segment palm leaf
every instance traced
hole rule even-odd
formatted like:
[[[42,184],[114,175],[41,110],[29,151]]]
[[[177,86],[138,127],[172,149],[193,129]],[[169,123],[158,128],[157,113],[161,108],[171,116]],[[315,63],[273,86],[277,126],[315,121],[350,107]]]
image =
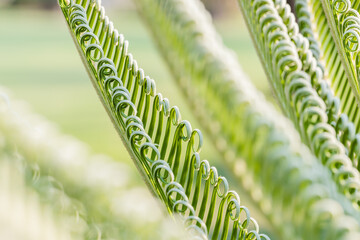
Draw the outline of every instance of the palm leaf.
[[[322,5],[322,16],[318,15],[316,16],[315,20],[319,19],[321,22],[325,20],[331,33],[326,35],[331,38],[329,47],[324,42],[322,48],[332,48],[338,53],[337,56],[340,60],[335,60],[342,64],[341,65],[347,78],[341,81],[337,78],[332,78],[332,84],[335,90],[340,91],[342,101],[344,99],[344,107],[349,113],[348,115],[352,117],[356,123],[357,130],[359,128],[359,119],[357,111],[360,102],[358,62],[358,52],[360,47],[359,43],[360,39],[359,35],[360,27],[360,16],[357,10],[353,8],[352,4],[357,5],[356,1],[321,1]],[[330,69],[331,68],[335,67],[334,62],[335,61],[326,56],[325,61]],[[320,36],[325,35],[321,31]]]
[[[256,45],[272,84],[285,112],[293,121],[298,130],[301,134],[303,140],[310,148],[317,157],[331,172],[333,177],[342,193],[353,202],[354,207],[358,210],[360,196],[358,193],[360,189],[360,176],[358,170],[353,166],[351,161],[348,156],[349,152],[346,148],[337,138],[334,128],[327,122],[326,105],[311,85],[311,76],[302,69],[302,60],[292,37],[288,35],[288,27],[284,22],[272,1],[266,1],[261,3],[256,1],[249,2],[239,2],[243,10],[244,15],[253,36]]]
[[[82,58],[95,87],[107,111],[137,167],[144,177],[153,193],[162,200],[170,213],[181,213],[190,230],[196,230],[199,237],[206,238],[208,234],[213,238],[227,238],[228,234],[231,238],[262,239],[268,239],[266,235],[260,234],[256,221],[250,217],[248,209],[240,205],[240,200],[236,192],[230,190],[226,179],[218,174],[216,168],[210,166],[206,160],[200,160],[200,151],[203,144],[202,136],[199,130],[192,130],[189,122],[181,119],[180,110],[176,107],[170,107],[169,101],[156,92],[154,80],[144,75],[143,70],[138,67],[136,62],[127,51],[127,41],[114,29],[113,25],[105,15],[104,9],[100,6],[99,2],[79,1],[60,1],[61,7]],[[239,218],[245,213],[245,219]]]
[[[211,139],[230,167],[235,170],[235,174],[243,181],[245,187],[259,204],[264,212],[284,238],[300,237],[304,239],[320,237],[326,234],[332,235],[328,229],[341,232],[342,227],[336,229],[335,217],[328,221],[332,222],[331,227],[322,225],[319,221],[315,221],[308,225],[306,218],[300,220],[300,216],[305,212],[314,219],[319,219],[325,209],[315,210],[323,202],[332,201],[328,198],[337,199],[348,214],[359,220],[358,214],[344,197],[336,193],[332,180],[325,170],[300,142],[298,135],[289,122],[276,112],[273,107],[266,102],[263,97],[250,83],[240,68],[232,53],[222,45],[203,6],[196,1],[170,1],[138,0],[137,4],[141,15],[152,31],[160,50],[187,99],[193,111],[207,131]],[[318,196],[319,191],[309,190],[315,186],[321,188],[326,194]],[[294,206],[288,199],[297,199],[298,206]],[[308,187],[299,188],[300,184]],[[320,203],[312,205],[312,201]],[[294,182],[287,181],[292,178]],[[296,211],[301,208],[301,213]]]
[[[306,32],[312,32],[312,28],[317,33],[313,37],[318,40],[322,54],[323,54],[322,59],[325,63],[327,78],[325,84],[330,86],[330,87],[334,93],[341,101],[333,98],[333,94],[328,91],[319,94],[325,95],[325,102],[328,101],[327,105],[332,109],[327,110],[335,113],[334,118],[329,118],[329,122],[334,128],[339,139],[347,149],[348,155],[353,162],[353,165],[359,168],[360,149],[360,126],[358,114],[359,114],[355,94],[351,91],[350,82],[346,73],[336,46],[331,34],[328,34],[331,30],[320,1],[297,0],[297,15],[299,16],[307,22],[307,26],[300,24]],[[335,101],[329,101],[329,97]]]

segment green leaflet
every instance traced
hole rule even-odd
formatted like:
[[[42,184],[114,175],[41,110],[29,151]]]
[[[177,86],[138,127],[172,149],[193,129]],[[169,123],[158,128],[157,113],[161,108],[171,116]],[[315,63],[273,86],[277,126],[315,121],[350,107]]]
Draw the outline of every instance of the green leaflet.
[[[135,190],[131,183],[135,180],[128,169],[122,164],[101,155],[91,155],[84,144],[68,136],[58,133],[52,125],[35,114],[25,110],[19,111],[19,104],[12,100],[7,108],[1,101],[4,94],[0,88],[0,135],[4,141],[1,141],[0,148],[1,161],[9,158],[25,174],[28,185],[39,193],[41,202],[53,208],[57,216],[65,218],[72,233],[72,239],[145,239],[159,239],[163,237],[167,239],[185,239],[184,233],[174,224],[168,224],[169,219],[163,217],[152,198],[144,194],[148,190],[137,187]],[[127,206],[130,200],[132,207]],[[152,216],[151,220],[147,216]],[[50,237],[46,239],[54,239]]]
[[[320,59],[320,48],[317,40],[312,29],[311,15],[309,11],[308,12],[307,0],[299,0],[295,1],[295,10],[298,24],[300,32],[309,42],[309,48],[317,61],[317,65],[322,68],[323,72],[324,72],[323,66],[319,59]]]
[[[300,142],[298,135],[289,122],[277,112],[265,101],[263,96],[255,90],[241,70],[234,56],[220,41],[203,6],[197,1],[184,1],[136,0],[141,14],[151,30],[164,57],[195,114],[206,129],[218,150],[224,157],[225,161],[242,181],[245,188],[249,191],[284,239],[340,239],[355,238],[359,235],[358,223],[360,219],[358,212],[354,210],[350,202],[337,192],[335,185],[327,172]],[[349,226],[339,224],[339,218],[349,222]],[[331,216],[325,221],[321,220],[324,215]],[[329,204],[328,208],[321,206]],[[355,218],[348,217],[347,214]]]
[[[61,7],[82,58],[97,91],[106,109],[136,165],[152,190],[164,203],[170,213],[178,213],[183,216],[187,228],[192,232],[196,232],[197,237],[205,238],[209,236],[215,239],[222,238],[269,239],[266,235],[258,233],[259,229],[255,220],[250,217],[248,209],[240,205],[240,199],[236,192],[230,190],[226,179],[218,174],[216,168],[210,166],[206,160],[200,160],[200,151],[203,143],[200,131],[196,129],[192,130],[189,122],[181,119],[180,110],[176,107],[171,107],[167,99],[163,99],[161,94],[156,94],[155,83],[150,77],[145,77],[142,69],[138,68],[137,63],[127,51],[127,41],[114,29],[113,25],[105,15],[105,11],[100,5],[99,1],[65,1],[60,1]]]
[[[309,75],[302,70],[302,63],[295,45],[288,34],[287,28],[275,7],[272,1],[266,0],[255,1],[245,2],[240,2],[245,17],[252,34],[261,57],[272,84],[286,114],[290,117],[301,134],[303,140],[311,149],[317,157],[332,173],[333,178],[336,182],[341,192],[352,201],[355,208],[359,210],[360,200],[360,176],[358,171],[352,164],[351,160],[348,158],[346,149],[342,143],[337,140],[335,130],[331,125],[327,123],[326,105],[311,86],[311,79]]]
[[[360,158],[360,137],[359,133],[360,127],[360,119],[358,116],[359,112],[354,93],[351,90],[350,84],[341,61],[331,34],[327,34],[331,31],[320,1],[297,0],[298,11],[297,14],[307,21],[308,25],[305,31],[310,32],[312,27],[315,29],[318,35],[317,39],[318,39],[328,75],[328,81],[330,82],[332,90],[341,100],[338,104],[330,92],[330,91],[319,93],[321,95],[326,96],[324,100],[328,107],[335,109],[330,111],[336,113],[338,108],[340,107],[340,113],[344,112],[340,115],[329,122],[335,129],[338,138],[344,145],[347,149],[348,155],[352,160],[354,165],[359,169],[360,167],[358,163]],[[316,20],[311,21],[311,18]]]

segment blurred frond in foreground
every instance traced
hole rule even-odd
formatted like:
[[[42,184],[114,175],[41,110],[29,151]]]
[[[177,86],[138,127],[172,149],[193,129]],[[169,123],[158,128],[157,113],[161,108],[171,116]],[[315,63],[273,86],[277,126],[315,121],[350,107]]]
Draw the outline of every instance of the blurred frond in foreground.
[[[4,165],[0,179],[4,191],[8,191],[9,194],[1,194],[2,199],[6,205],[0,204],[4,211],[0,211],[1,219],[16,219],[17,227],[26,229],[30,226],[37,235],[40,230],[35,228],[41,223],[51,217],[60,220],[55,222],[61,227],[55,227],[61,233],[53,232],[46,232],[46,223],[43,228],[44,234],[51,234],[45,239],[53,239],[71,234],[71,239],[184,239],[185,234],[171,221],[163,215],[157,204],[144,188],[134,187],[135,177],[132,171],[127,166],[102,155],[91,155],[85,145],[72,137],[60,134],[55,127],[40,116],[30,112],[23,102],[9,100],[4,90],[0,88],[0,134],[1,138],[0,149],[1,158],[0,163]],[[38,200],[38,207],[34,211],[44,206],[46,212],[42,215],[37,215],[26,217],[27,204],[35,204],[33,198]],[[50,220],[48,231],[52,231]],[[29,191],[33,194],[27,197]],[[8,209],[6,204],[12,204]],[[15,187],[19,184],[23,187]]]
[[[71,233],[69,230],[70,219],[63,215],[59,216],[53,213],[49,207],[44,205],[34,191],[26,187],[24,176],[24,170],[15,157],[11,158],[5,152],[1,151],[0,156],[0,239],[23,240],[21,239],[32,240],[49,240],[47,239],[61,240],[80,239],[75,233]],[[81,227],[77,232],[77,233],[81,232]]]

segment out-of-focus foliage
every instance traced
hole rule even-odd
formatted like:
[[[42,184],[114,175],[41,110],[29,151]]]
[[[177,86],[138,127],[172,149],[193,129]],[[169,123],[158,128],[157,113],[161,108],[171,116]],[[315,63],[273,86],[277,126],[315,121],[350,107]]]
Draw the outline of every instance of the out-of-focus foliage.
[[[10,156],[10,154],[5,152],[2,145],[0,156],[0,223],[0,238],[16,240],[24,239],[33,240],[49,240],[47,239],[61,240],[80,239],[77,234],[81,233],[83,227],[79,224],[74,224],[77,228],[76,233],[70,231],[70,224],[74,222],[70,217],[64,214],[60,215],[55,214],[50,210],[48,205],[44,204],[44,199],[39,198],[34,191],[27,188],[24,173],[25,170],[23,164],[18,156]]]
[[[44,225],[43,233],[37,225],[46,220],[46,213],[51,217],[61,218],[59,240],[67,236],[69,239],[184,239],[186,235],[164,215],[146,189],[133,186],[135,176],[127,166],[102,155],[91,155],[85,145],[72,137],[60,134],[52,124],[46,121],[40,116],[30,112],[21,102],[12,101],[5,95],[4,90],[0,90],[0,126],[1,146],[0,151],[1,159],[0,163],[4,164],[0,180],[0,185],[9,191],[9,195],[3,194],[1,207],[4,211],[0,212],[1,219],[8,217],[12,221],[8,224],[15,224],[12,219],[17,220],[18,228],[22,225],[33,229],[34,237],[43,234],[49,239],[55,239],[57,235],[51,228],[47,231],[47,224]],[[32,195],[36,195],[40,202],[34,212],[41,204],[48,208],[43,217],[37,218],[22,211],[28,205],[35,204]],[[23,198],[20,194],[27,194],[28,190],[34,193],[29,197]],[[17,188],[16,185],[22,183],[22,177],[26,186],[26,190],[21,186]],[[12,180],[20,174],[20,179],[16,181]],[[19,237],[10,239],[28,239]],[[15,201],[11,203],[11,195]],[[10,204],[16,204],[21,201],[19,206]],[[8,209],[14,209],[13,213]],[[9,169],[4,167],[9,165]]]

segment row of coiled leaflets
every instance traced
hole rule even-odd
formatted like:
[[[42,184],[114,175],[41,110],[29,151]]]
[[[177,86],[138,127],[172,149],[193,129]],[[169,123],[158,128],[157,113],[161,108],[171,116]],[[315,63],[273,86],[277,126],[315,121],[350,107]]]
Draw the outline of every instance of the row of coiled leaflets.
[[[202,5],[196,1],[184,1],[136,0],[138,7],[158,42],[162,53],[180,87],[187,96],[194,112],[214,142],[216,148],[270,221],[283,239],[356,239],[359,235],[360,176],[358,171],[360,152],[359,118],[353,84],[341,83],[342,89],[338,91],[336,87],[348,71],[343,59],[336,61],[345,73],[333,81],[328,81],[327,69],[332,60],[321,63],[322,41],[318,47],[311,16],[311,1],[297,1],[298,24],[285,0],[264,0],[238,1],[241,8],[270,81],[283,111],[292,121],[306,147],[300,141],[291,124],[273,109],[247,80],[233,56],[221,43]],[[240,205],[240,199],[236,192],[230,190],[227,180],[218,174],[216,169],[199,157],[204,138],[198,129],[192,130],[190,123],[181,119],[179,108],[170,106],[169,101],[156,91],[154,79],[147,77],[127,50],[128,42],[114,28],[99,1],[72,0],[61,0],[60,5],[82,58],[96,89],[131,156],[153,193],[162,200],[170,214],[179,215],[193,238],[232,239],[269,239],[266,235],[259,233],[259,228],[246,207]],[[352,28],[346,30],[345,44],[350,52],[345,59],[353,58],[356,63],[356,38],[351,35],[357,22],[356,16],[347,21]],[[339,1],[330,1],[333,7],[340,10],[347,9]]]
[[[258,225],[254,219],[250,217],[249,209],[240,205],[240,199],[237,193],[229,189],[227,179],[218,175],[216,168],[211,166],[208,161],[200,159],[200,151],[203,144],[203,138],[201,133],[198,129],[192,130],[189,122],[181,119],[180,110],[176,107],[171,107],[168,100],[156,91],[154,80],[144,74],[143,70],[138,67],[131,54],[127,52],[128,42],[114,29],[99,2],[77,1],[62,1],[60,5],[95,86],[101,97],[106,108],[135,163],[144,175],[150,187],[157,196],[163,201],[170,213],[179,213],[187,228],[194,238],[206,239],[210,236],[215,239],[219,238],[248,239],[269,239],[266,235],[260,234]]]

